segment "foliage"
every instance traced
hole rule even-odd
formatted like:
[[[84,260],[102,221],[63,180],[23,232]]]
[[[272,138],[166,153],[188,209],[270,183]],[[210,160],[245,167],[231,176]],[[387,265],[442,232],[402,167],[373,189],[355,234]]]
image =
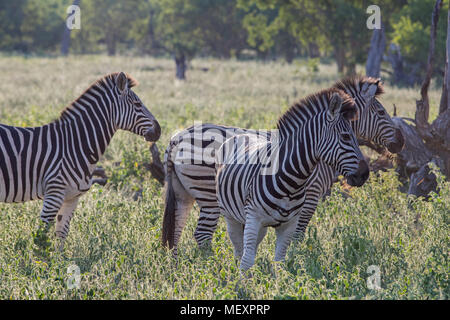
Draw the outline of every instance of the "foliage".
[[[283,31],[293,37],[298,43],[307,48],[312,43],[316,44],[325,52],[331,52],[337,63],[339,72],[350,74],[355,72],[356,64],[364,62],[367,54],[371,33],[366,27],[367,14],[366,9],[371,3],[367,1],[356,0],[352,1],[346,0],[333,1],[325,0],[312,1],[304,0],[287,1],[275,0],[268,1],[262,0],[239,0],[239,5],[249,13],[244,19],[244,23],[249,33],[248,41],[252,45],[257,45],[259,49],[265,51],[273,46]],[[386,7],[392,7],[391,3],[386,3]]]
[[[272,229],[261,244],[251,280],[241,279],[224,223],[220,222],[211,251],[197,249],[193,236],[199,209],[193,210],[181,240],[178,264],[172,260],[171,253],[161,246],[160,235],[164,203],[161,187],[142,166],[148,157],[148,144],[142,139],[127,132],[118,132],[101,162],[111,179],[105,187],[95,186],[82,198],[73,219],[63,255],[53,251],[53,236],[48,240],[40,230],[39,212],[42,201],[19,204],[0,204],[0,299],[311,299],[449,299],[449,237],[450,185],[438,174],[440,191],[427,202],[422,199],[408,198],[398,190],[399,183],[394,170],[371,176],[363,187],[352,189],[349,198],[344,198],[340,185],[336,184],[330,197],[321,203],[309,226],[304,242],[291,246],[285,263],[273,263],[275,235]],[[162,151],[175,131],[200,121],[255,128],[274,128],[277,118],[293,101],[330,85],[339,78],[335,65],[318,64],[318,72],[310,73],[307,62],[298,65],[277,62],[229,61],[210,59],[194,59],[190,79],[178,87],[173,84],[169,59],[93,56],[48,58],[0,57],[0,68],[9,80],[0,83],[0,119],[3,124],[33,126],[40,125],[54,119],[64,107],[100,76],[112,71],[125,70],[141,83],[133,89],[161,123],[162,135],[157,147]],[[381,101],[390,112],[394,102],[406,117],[414,114],[415,107],[410,103],[412,90],[392,87],[388,85]],[[75,263],[81,269],[81,288],[68,290],[66,282],[68,278],[67,268]],[[370,265],[380,266],[381,290],[372,290],[367,287],[368,269]],[[132,198],[137,188],[142,189],[142,196],[136,201]],[[430,99],[439,99],[439,90],[431,89]]]
[[[9,1],[5,0],[0,2],[0,50],[16,51],[28,53],[35,53],[52,51],[60,44],[60,40],[62,33],[66,9],[69,1],[51,0],[42,1],[36,0],[27,0]]]
[[[77,54],[103,53],[167,55],[183,60],[189,60],[198,55],[225,58],[235,57],[240,58],[256,56],[263,59],[283,57],[288,63],[299,57],[318,58],[333,58],[337,64],[338,72],[342,74],[354,74],[358,64],[364,64],[368,53],[372,32],[366,28],[366,21],[369,16],[365,9],[374,3],[368,0],[211,0],[134,0],[126,1],[104,0],[81,0],[81,30],[71,30],[71,52]],[[72,0],[21,0],[13,1],[1,0],[0,5],[0,51],[39,54],[53,54],[58,51],[65,26],[66,8],[71,4]],[[404,73],[413,74],[415,79],[421,79],[425,68],[428,50],[431,15],[435,0],[381,0],[376,3],[381,8],[381,18],[387,39],[399,45],[404,61]],[[438,28],[435,65],[439,74],[443,72],[445,53],[446,25],[446,10],[448,2],[444,1]]]
[[[402,55],[407,63],[405,72],[418,74],[421,80],[425,73],[428,56],[430,39],[431,17],[436,0],[408,0],[408,3],[402,8],[398,14],[393,17],[394,21],[392,24],[393,29],[392,34],[392,41],[400,46]],[[447,30],[447,16],[448,2],[444,1],[444,4],[441,9],[438,22],[435,49],[435,66],[443,75],[445,63]]]

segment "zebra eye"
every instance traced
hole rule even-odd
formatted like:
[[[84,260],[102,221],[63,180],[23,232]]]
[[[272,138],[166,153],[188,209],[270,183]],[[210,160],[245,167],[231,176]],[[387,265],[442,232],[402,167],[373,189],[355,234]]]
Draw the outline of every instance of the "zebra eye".
[[[351,140],[351,135],[347,133],[342,133],[344,134],[341,134],[342,139],[347,142],[350,142]]]
[[[384,110],[379,110],[378,113],[380,116],[384,116],[386,114]]]

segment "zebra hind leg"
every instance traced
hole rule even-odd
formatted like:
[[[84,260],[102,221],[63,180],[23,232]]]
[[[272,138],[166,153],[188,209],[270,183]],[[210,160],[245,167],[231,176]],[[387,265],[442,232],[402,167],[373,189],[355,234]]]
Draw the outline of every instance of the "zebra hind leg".
[[[57,242],[56,246],[58,251],[62,252],[64,247],[64,243],[69,231],[70,222],[73,216],[73,213],[78,203],[78,197],[73,199],[65,201],[59,211],[57,215],[56,222],[55,234],[57,238]]]
[[[196,229],[194,233],[194,238],[196,239],[197,243],[200,248],[211,248],[211,246],[213,235],[217,227],[218,222],[220,217],[220,211],[219,207],[212,210],[200,206],[200,212],[198,222]]]
[[[260,230],[260,231],[258,235],[257,243],[257,247],[258,249],[259,245],[264,238],[267,232],[267,227],[262,227]]]
[[[241,260],[243,253],[243,244],[244,226],[239,222],[233,219],[229,218],[225,218],[227,225],[227,231],[234,248],[234,254],[236,259]]]
[[[246,273],[246,271],[252,267],[254,263],[256,255],[256,251],[258,242],[258,237],[260,234],[263,227],[259,218],[248,213],[244,230],[244,235],[243,239],[244,243],[244,250],[240,266],[241,272]]]
[[[286,254],[286,252],[293,237],[297,223],[298,219],[294,219],[290,221],[282,224],[275,229],[276,234],[276,238],[275,256],[274,261],[284,261]]]

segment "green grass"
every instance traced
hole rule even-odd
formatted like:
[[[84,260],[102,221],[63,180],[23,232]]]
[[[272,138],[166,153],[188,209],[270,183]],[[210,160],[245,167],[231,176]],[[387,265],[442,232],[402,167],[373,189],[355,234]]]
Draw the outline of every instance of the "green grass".
[[[344,199],[337,184],[331,196],[321,203],[309,226],[304,241],[291,246],[285,263],[273,263],[275,235],[271,229],[259,248],[252,279],[242,279],[222,219],[214,238],[211,252],[198,249],[193,238],[198,209],[193,210],[180,243],[178,265],[174,262],[169,252],[160,245],[163,204],[162,188],[141,165],[149,159],[148,145],[143,139],[121,131],[114,138],[101,163],[111,178],[105,187],[95,186],[81,199],[73,219],[63,255],[43,247],[42,240],[36,232],[39,226],[40,201],[18,204],[0,204],[0,299],[13,299],[449,299],[448,275],[450,184],[441,180],[439,194],[434,194],[428,202],[407,197],[398,191],[398,179],[393,171],[374,176],[361,188],[351,190],[351,198]],[[294,100],[330,85],[339,78],[334,65],[319,65],[319,72],[311,72],[303,61],[294,64],[208,60],[193,60],[186,83],[174,82],[173,61],[162,59],[123,57],[84,56],[52,59],[44,58],[0,57],[0,71],[4,76],[0,84],[0,122],[12,125],[35,126],[46,123],[57,117],[62,109],[86,89],[89,84],[106,73],[121,70],[128,72],[141,83],[135,91],[161,123],[163,133],[157,146],[163,151],[173,132],[193,124],[194,120],[261,129],[273,128],[277,118]],[[419,89],[396,89],[386,84],[386,93],[380,100],[390,112],[395,102],[400,115],[413,117]],[[75,263],[81,270],[81,288],[68,290],[66,282],[68,278],[67,268]],[[380,267],[381,290],[372,290],[367,287],[368,268],[371,264]],[[440,90],[434,88],[430,94],[435,113]],[[142,198],[135,202],[132,197],[138,189],[143,189]]]

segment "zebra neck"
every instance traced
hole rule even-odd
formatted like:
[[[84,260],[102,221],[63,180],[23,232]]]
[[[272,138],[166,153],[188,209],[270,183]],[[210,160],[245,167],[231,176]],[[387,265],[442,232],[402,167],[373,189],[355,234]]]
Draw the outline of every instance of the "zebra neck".
[[[93,108],[83,110],[74,108],[69,117],[66,113],[65,117],[60,119],[59,122],[65,134],[69,147],[72,146],[80,160],[83,159],[92,166],[97,163],[103,155],[113,136],[117,129],[112,120],[105,116],[100,110]]]
[[[311,121],[307,121],[302,128],[300,128],[288,136],[283,136],[280,143],[279,158],[279,167],[276,176],[276,181],[283,186],[290,186],[286,189],[294,193],[302,188],[313,171],[318,162],[317,153],[317,142],[320,138],[316,132],[316,135]]]
[[[354,120],[350,122],[352,129],[354,133],[357,138],[364,138],[365,134],[364,133],[366,129],[362,126],[365,124],[361,121],[359,120]],[[359,111],[360,113],[361,116],[361,111]]]

